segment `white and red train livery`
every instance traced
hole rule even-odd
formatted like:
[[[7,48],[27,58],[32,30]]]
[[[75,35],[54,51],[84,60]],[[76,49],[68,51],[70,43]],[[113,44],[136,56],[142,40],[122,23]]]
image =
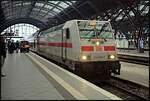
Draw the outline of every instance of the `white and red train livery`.
[[[33,39],[29,40],[31,43],[31,49],[42,55],[43,55],[51,59],[66,65],[71,69],[79,73],[87,76],[90,75],[96,75],[100,77],[101,78],[109,77],[112,73],[116,74],[120,74],[120,65],[119,60],[117,57],[116,42],[114,38],[113,33],[110,22],[109,21],[105,21],[85,20],[70,20],[72,21],[67,21],[67,22],[58,26],[53,27],[44,31],[39,32],[37,36],[36,33]]]

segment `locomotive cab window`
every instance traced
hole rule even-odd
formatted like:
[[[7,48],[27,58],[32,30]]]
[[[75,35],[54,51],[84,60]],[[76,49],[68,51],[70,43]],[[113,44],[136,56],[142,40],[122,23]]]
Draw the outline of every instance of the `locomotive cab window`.
[[[80,36],[80,38],[85,39],[85,38],[92,39],[90,38],[95,39],[97,38],[102,39],[107,39],[105,38],[109,39],[112,39],[113,37],[113,32],[112,32],[110,23],[106,22],[99,22],[101,23],[95,22],[91,22],[79,21],[78,24]]]
[[[66,39],[70,39],[70,31],[68,27],[66,30]]]

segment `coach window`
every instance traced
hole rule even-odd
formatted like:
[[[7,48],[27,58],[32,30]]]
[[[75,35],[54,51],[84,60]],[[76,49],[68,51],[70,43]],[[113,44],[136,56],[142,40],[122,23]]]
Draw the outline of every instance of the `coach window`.
[[[66,39],[69,39],[70,37],[70,32],[68,27],[66,30]]]

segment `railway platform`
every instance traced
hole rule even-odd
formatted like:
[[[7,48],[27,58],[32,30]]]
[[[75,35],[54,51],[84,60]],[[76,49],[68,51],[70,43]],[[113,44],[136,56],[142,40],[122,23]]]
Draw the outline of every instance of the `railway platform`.
[[[115,77],[119,77],[119,78],[131,81],[144,86],[147,87],[149,87],[149,66],[142,65],[131,63],[124,62],[120,62],[121,66],[120,75],[115,75]]]
[[[128,50],[118,49],[118,54],[125,55],[135,56],[144,57],[149,57],[149,51],[144,51],[144,53],[140,53],[136,50]]]
[[[149,87],[149,65],[143,65],[138,64],[134,63],[128,63],[127,61],[125,62],[121,61],[120,64],[121,62],[121,68],[120,75],[115,76],[123,79],[124,79],[140,84],[144,86]],[[138,53],[137,50],[128,50],[118,49],[118,55],[119,55],[124,58],[130,61],[130,59],[134,59],[138,62],[143,61],[146,63],[147,62],[149,64],[149,51],[144,51],[144,53]]]
[[[71,73],[60,67],[37,55],[33,53],[29,52],[30,53],[21,53],[7,54],[7,57],[4,65],[4,69],[3,71],[8,75],[5,77],[1,77],[1,99],[4,100],[89,100],[120,100],[122,99],[114,95],[109,92],[104,90],[85,80]]]

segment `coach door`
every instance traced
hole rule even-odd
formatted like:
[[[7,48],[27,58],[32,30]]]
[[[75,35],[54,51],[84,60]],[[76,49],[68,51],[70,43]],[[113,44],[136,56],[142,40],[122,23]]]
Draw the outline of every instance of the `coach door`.
[[[40,51],[40,36],[37,36],[37,42],[36,47],[37,45],[37,51]]]
[[[34,38],[34,46],[33,47],[34,51],[37,51],[38,50],[38,46],[37,42],[38,42],[37,38],[38,37]]]
[[[68,39],[70,35],[69,30],[69,28],[65,28],[67,29],[63,29],[62,32],[62,52],[61,50],[62,55],[62,59],[64,62],[67,58],[67,39]]]

